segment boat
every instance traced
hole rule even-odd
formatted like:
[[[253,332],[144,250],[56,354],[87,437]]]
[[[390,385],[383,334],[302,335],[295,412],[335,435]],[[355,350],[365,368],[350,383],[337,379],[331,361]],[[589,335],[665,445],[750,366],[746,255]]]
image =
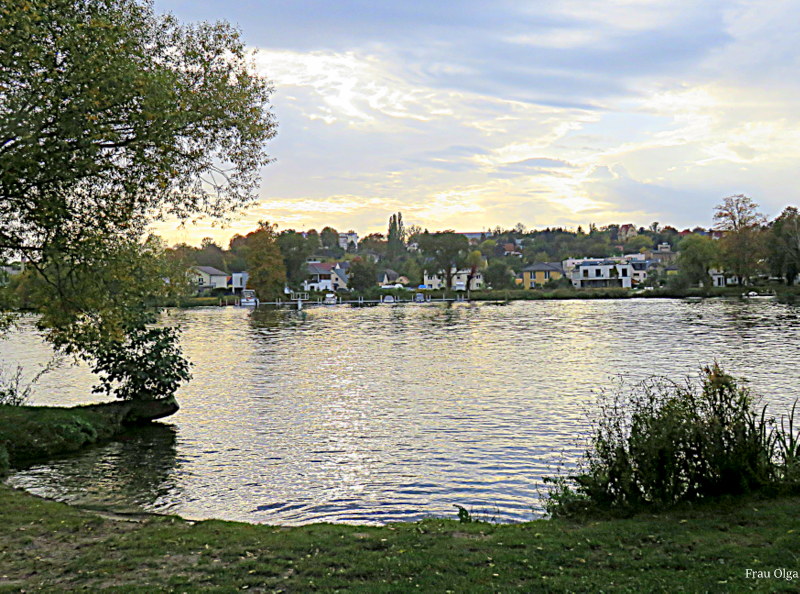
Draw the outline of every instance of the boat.
[[[239,303],[240,306],[245,307],[256,307],[259,305],[259,301],[256,295],[255,290],[249,289],[243,289]]]
[[[323,304],[330,305],[334,305],[338,303],[338,300],[336,295],[332,293],[329,293],[324,296]]]
[[[385,295],[382,299],[382,303],[394,304],[396,301],[393,295]]]
[[[426,299],[425,295],[422,293],[416,293],[414,296],[414,302],[419,303],[423,303],[427,300]]]

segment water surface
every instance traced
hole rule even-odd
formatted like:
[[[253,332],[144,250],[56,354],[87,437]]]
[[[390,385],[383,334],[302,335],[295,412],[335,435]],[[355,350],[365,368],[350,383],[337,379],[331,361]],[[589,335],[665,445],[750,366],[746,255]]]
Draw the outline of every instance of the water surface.
[[[163,427],[16,473],[9,481],[38,493],[80,503],[138,507],[196,518],[217,518],[284,524],[317,522],[380,523],[439,515],[454,517],[456,503],[483,517],[506,521],[529,520],[536,514],[541,480],[558,462],[575,462],[596,390],[622,375],[630,382],[656,374],[675,378],[696,372],[700,364],[718,360],[731,372],[745,377],[776,411],[800,394],[796,363],[800,339],[799,309],[771,302],[650,300],[517,302],[504,306],[477,304],[314,308],[298,312],[208,308],[168,312],[163,322],[183,325],[183,348],[193,362],[194,380],[178,392],[183,409]],[[89,392],[94,379],[84,367],[66,367],[43,378],[34,393],[35,404],[69,405],[98,399]],[[31,372],[50,355],[28,319],[0,348],[4,360],[23,362]]]

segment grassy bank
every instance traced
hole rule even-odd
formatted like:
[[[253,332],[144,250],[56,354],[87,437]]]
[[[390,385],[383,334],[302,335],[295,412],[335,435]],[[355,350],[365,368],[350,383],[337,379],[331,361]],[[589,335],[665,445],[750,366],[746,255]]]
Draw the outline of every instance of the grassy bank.
[[[87,445],[111,438],[124,430],[127,425],[136,423],[143,418],[158,418],[177,411],[177,404],[172,398],[159,401],[138,402],[122,401],[68,408],[57,407],[0,405],[0,478],[11,468],[28,462],[77,451]]]
[[[216,521],[190,523],[175,517],[151,517],[129,521],[111,520],[0,485],[0,589],[98,589],[118,587],[126,591],[187,590],[231,591],[241,589],[274,591],[355,590],[375,592],[444,591],[691,591],[794,590],[800,578],[789,581],[775,576],[775,570],[800,571],[800,521],[797,516],[800,497],[765,501],[748,499],[661,514],[583,523],[555,520],[505,525],[434,520],[391,525],[381,528],[318,524],[293,529]],[[747,569],[772,572],[771,578],[747,578]]]

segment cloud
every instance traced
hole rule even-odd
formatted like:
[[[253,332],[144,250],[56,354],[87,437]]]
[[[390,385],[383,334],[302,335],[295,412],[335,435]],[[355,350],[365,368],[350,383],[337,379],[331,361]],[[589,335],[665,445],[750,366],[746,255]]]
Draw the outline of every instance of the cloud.
[[[795,170],[800,155],[799,48],[795,27],[800,11],[796,2],[653,0],[557,0],[546,4],[500,1],[488,11],[483,1],[386,3],[349,0],[334,3],[310,0],[273,4],[266,15],[254,3],[222,4],[159,0],[156,4],[211,19],[214,5],[241,25],[261,71],[275,82],[274,104],[281,131],[269,149],[278,161],[265,169],[260,206],[244,216],[241,224],[263,218],[298,228],[330,224],[363,232],[384,231],[389,214],[401,210],[407,221],[431,228],[483,228],[524,222],[528,227],[659,220],[681,226],[710,223],[713,206],[726,194],[748,192],[772,214],[798,199]]]

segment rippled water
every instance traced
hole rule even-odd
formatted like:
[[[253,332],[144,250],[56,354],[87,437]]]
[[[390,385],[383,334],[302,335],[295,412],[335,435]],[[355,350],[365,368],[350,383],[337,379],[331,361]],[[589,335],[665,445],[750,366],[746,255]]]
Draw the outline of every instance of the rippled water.
[[[700,364],[717,359],[735,374],[745,376],[777,411],[800,395],[797,360],[800,343],[800,309],[771,302],[648,300],[518,302],[503,306],[473,304],[311,308],[301,313],[212,308],[169,312],[164,322],[183,324],[183,348],[194,363],[194,380],[178,393],[183,409],[163,426],[131,433],[119,441],[16,473],[9,481],[35,492],[74,502],[178,513],[191,518],[210,517],[281,524],[321,521],[379,523],[437,515],[454,516],[456,503],[483,517],[506,521],[530,520],[537,511],[540,482],[559,461],[574,462],[596,390],[620,374],[631,381],[656,374],[675,378],[696,372]],[[32,402],[65,405],[91,401],[92,376],[82,367],[66,367],[43,378]],[[0,348],[4,361],[23,361],[31,371],[50,354],[28,320]]]

